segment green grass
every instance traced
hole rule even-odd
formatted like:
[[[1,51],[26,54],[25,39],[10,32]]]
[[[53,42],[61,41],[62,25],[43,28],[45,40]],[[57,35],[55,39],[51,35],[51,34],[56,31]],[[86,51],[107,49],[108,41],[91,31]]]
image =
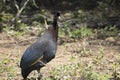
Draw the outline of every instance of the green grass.
[[[15,66],[10,64],[10,63],[14,63],[14,61],[8,57],[3,57],[5,58],[1,58],[0,61],[0,74],[6,78],[5,80],[13,80],[15,76],[16,72],[15,67],[14,69]],[[2,78],[2,77],[1,76],[1,78]]]

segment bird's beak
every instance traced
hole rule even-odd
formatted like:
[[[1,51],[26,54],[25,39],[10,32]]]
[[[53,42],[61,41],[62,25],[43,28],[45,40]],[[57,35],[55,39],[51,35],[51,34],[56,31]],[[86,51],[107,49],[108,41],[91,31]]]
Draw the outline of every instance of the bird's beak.
[[[58,20],[58,25],[60,28],[60,24],[61,18],[59,15]]]
[[[58,18],[59,19],[61,19],[60,15]]]
[[[59,15],[58,20],[61,21],[61,17]]]

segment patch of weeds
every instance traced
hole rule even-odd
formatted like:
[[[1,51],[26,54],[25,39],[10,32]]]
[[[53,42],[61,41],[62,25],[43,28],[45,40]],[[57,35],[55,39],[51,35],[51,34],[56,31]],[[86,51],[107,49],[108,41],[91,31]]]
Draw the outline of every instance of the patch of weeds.
[[[18,31],[22,32],[27,30],[26,26],[27,28],[27,24],[19,22],[17,26],[17,30],[15,31]]]
[[[4,27],[5,29],[6,27],[10,28],[12,21],[12,19],[15,17],[13,15],[8,13],[3,13],[5,14],[1,14],[1,19],[0,17],[1,23],[0,21],[1,26],[0,27],[0,31],[2,31]]]
[[[96,64],[100,64],[101,61],[104,57],[104,49],[100,44],[100,48],[98,48],[98,52],[99,51],[96,57],[94,58],[93,59],[93,63]]]
[[[120,66],[119,68],[120,64],[120,55],[116,56],[115,55],[115,59],[114,62],[110,65],[112,66],[112,70],[113,74],[112,72],[112,78],[111,79],[115,80],[119,80],[120,78],[120,70],[119,72]]]
[[[92,55],[91,51],[92,53],[91,49],[87,50],[85,47],[81,50],[80,55],[83,57],[87,57],[91,55]]]
[[[63,65],[59,67],[54,69],[50,72],[50,76],[43,79],[44,80],[108,80],[110,77],[110,75],[106,74],[100,74],[100,73],[93,70],[93,65],[95,64],[92,64],[89,66],[83,63],[84,62],[78,62],[80,63],[65,65]]]
[[[88,67],[84,66],[82,67],[81,72],[81,76],[80,80],[108,80],[109,77],[111,77],[107,74],[100,74],[100,73],[93,70],[93,63],[92,65]]]
[[[10,37],[11,37],[14,32],[15,31],[11,30],[11,27],[5,27],[3,28],[3,32],[5,32],[9,38]]]
[[[41,35],[45,30],[45,26],[42,24],[36,21],[35,21],[31,24],[33,25],[29,27],[29,31],[31,34],[32,35],[41,36]]]
[[[58,31],[59,37],[64,37],[65,35],[64,29],[63,28],[59,28],[59,33]]]
[[[79,29],[76,29],[70,32],[71,36],[70,34],[70,37],[75,38],[80,38],[89,37],[93,35],[93,33],[91,29],[87,28],[87,26],[84,26]]]
[[[18,26],[19,29],[18,30],[14,30],[14,28],[12,26],[3,28],[3,30],[7,35],[9,37],[16,36],[14,37],[18,36],[16,37],[22,36],[29,31],[28,30],[27,27],[26,29],[27,25],[23,23],[19,23]]]
[[[18,36],[23,36],[25,33],[26,32],[15,31],[15,36],[20,37]]]
[[[44,34],[44,29],[40,29],[36,31],[36,34],[38,37],[42,35],[43,32]]]
[[[70,60],[71,62],[77,58],[73,56],[72,57],[71,55]]]
[[[85,26],[81,28],[80,31],[81,33],[80,34],[82,38],[85,37],[89,37],[93,35],[93,33],[92,29],[87,28],[87,26]]]
[[[99,3],[98,9],[103,9],[101,10],[105,9],[107,10],[107,9],[109,6],[110,1],[107,1],[105,0],[101,2],[99,0],[98,5]]]
[[[73,75],[75,77],[79,76],[78,72],[79,73],[79,67],[81,66],[78,64],[63,65],[57,68],[52,70],[50,73],[51,75],[48,78],[45,78],[45,80],[50,79],[50,80],[70,80],[72,78]],[[71,70],[73,70],[72,73]],[[77,69],[78,69],[78,70]],[[44,79],[43,80],[44,80]]]
[[[3,30],[7,35],[9,37],[16,36],[14,37],[18,36],[16,37],[20,36],[22,36],[26,33],[23,31],[24,32],[20,31],[16,31],[11,29],[12,28],[7,27],[5,28],[3,28]]]
[[[0,74],[4,76],[5,78],[9,80],[13,80],[15,76],[16,71],[15,70],[12,65],[10,65],[8,64],[13,62],[12,61],[9,57],[4,57],[6,58],[2,58],[0,61]]]
[[[106,26],[105,28],[98,30],[97,35],[98,38],[103,39],[107,37],[116,37],[118,35],[119,31],[116,27],[117,26]]]
[[[76,39],[80,38],[89,37],[93,36],[93,30],[89,28],[86,27],[88,26],[84,26],[80,28],[74,28],[72,31],[70,25],[69,24],[65,24],[64,27],[64,29],[60,29],[59,33],[61,33],[58,35],[62,36],[65,35],[71,38]]]

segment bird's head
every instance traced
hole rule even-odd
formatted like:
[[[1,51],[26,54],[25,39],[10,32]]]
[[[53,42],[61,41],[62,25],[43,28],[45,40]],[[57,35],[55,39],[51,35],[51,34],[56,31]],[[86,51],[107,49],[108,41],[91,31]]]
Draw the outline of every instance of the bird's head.
[[[57,20],[59,19],[60,21],[60,12],[53,12],[52,15],[53,13],[53,17],[56,21]]]

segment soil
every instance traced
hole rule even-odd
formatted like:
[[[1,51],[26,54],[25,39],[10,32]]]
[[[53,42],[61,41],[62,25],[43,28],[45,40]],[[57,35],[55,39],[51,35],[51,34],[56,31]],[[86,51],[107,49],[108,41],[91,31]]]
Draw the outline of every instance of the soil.
[[[61,45],[58,45],[57,54],[56,52],[56,57],[43,68],[42,67],[41,72],[43,76],[44,77],[49,76],[48,72],[52,70],[52,69],[57,67],[61,65],[64,65],[76,63],[80,61],[80,60],[86,64],[89,64],[94,62],[93,59],[100,55],[100,49],[104,50],[104,56],[101,61],[101,63],[94,67],[94,70],[104,72],[109,72],[107,71],[113,68],[108,65],[109,62],[113,62],[116,61],[117,58],[115,57],[120,57],[120,47],[119,40],[116,44],[116,40],[113,42],[112,43],[105,40],[96,39],[90,40],[84,39],[80,39],[76,41],[67,42],[63,41],[65,42]],[[36,42],[37,37],[33,36],[34,37],[29,36],[16,38],[9,37],[5,36],[7,35],[1,34],[0,39],[0,60],[6,57],[10,59],[11,61],[5,65],[10,66],[11,66],[15,69],[16,73],[15,76],[15,80],[21,80],[22,78],[20,71],[19,62],[22,55],[27,47],[31,45],[35,40]],[[5,72],[1,74],[0,75],[2,80],[7,80],[7,73]],[[33,71],[30,75],[29,77],[34,76],[35,72]],[[89,52],[88,54],[86,53],[88,52],[84,53],[84,49]],[[119,71],[120,73],[120,70]]]

